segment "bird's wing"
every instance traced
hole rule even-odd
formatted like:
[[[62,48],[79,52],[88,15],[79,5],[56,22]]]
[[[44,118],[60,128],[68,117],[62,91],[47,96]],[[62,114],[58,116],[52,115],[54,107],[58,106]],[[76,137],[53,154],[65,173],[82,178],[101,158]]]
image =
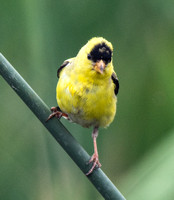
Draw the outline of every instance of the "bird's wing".
[[[70,58],[70,59],[64,61],[62,65],[61,65],[57,71],[57,76],[59,79],[60,73],[64,67],[65,67],[70,63],[72,62],[74,58]]]
[[[115,90],[114,88],[115,95],[117,95],[119,90],[119,82],[117,77],[115,73],[116,72],[113,72],[111,77],[113,82],[115,85]]]

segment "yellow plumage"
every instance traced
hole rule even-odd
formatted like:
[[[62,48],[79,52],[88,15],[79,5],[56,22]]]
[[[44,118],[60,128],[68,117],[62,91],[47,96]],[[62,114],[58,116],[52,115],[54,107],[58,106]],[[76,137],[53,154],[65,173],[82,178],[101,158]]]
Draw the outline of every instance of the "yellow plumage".
[[[92,70],[92,66],[91,61],[87,59],[87,55],[91,52],[92,48],[99,43],[105,42],[109,47],[113,50],[112,44],[102,38],[93,38],[84,46],[83,46],[75,58],[68,59],[69,63],[60,73],[60,77],[57,86],[57,101],[60,108],[63,112],[67,113],[69,117],[72,121],[77,123],[85,127],[94,126],[100,127],[105,127],[109,125],[113,120],[115,115],[116,109],[116,95],[114,94],[114,90],[115,86],[111,78],[112,73],[114,72],[113,67],[112,61],[108,64],[103,74],[98,73],[94,70]]]
[[[94,146],[94,153],[89,162],[89,163],[93,162],[92,167],[86,175],[91,174],[96,166],[101,167],[98,157],[97,144],[96,139],[98,135],[98,128],[107,126],[113,121],[116,111],[117,94],[119,87],[119,83],[113,68],[112,60],[113,48],[111,43],[101,37],[95,37],[88,41],[86,45],[81,48],[76,57],[66,60],[58,70],[58,76],[59,78],[56,90],[56,94],[57,100],[59,107],[53,107],[50,109],[54,112],[49,116],[48,120],[55,116],[59,118],[63,116],[74,122],[86,127],[94,126],[92,134]]]

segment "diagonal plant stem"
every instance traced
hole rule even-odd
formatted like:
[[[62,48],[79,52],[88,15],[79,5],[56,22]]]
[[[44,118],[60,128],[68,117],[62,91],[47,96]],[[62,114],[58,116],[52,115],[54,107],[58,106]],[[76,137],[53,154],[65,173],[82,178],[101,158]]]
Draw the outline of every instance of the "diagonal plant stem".
[[[69,132],[61,123],[60,121],[55,118],[46,123],[46,120],[50,114],[50,110],[46,104],[42,100],[27,83],[13,67],[6,59],[1,53],[0,56],[0,73],[2,76],[12,88],[19,96],[31,110],[42,123],[46,127],[50,133],[68,154],[74,161],[84,174],[88,172],[92,165],[87,165],[88,160],[89,162],[90,157],[87,153],[82,147]],[[87,177],[101,194],[106,200],[126,200],[123,196],[101,169],[96,169],[92,174]]]

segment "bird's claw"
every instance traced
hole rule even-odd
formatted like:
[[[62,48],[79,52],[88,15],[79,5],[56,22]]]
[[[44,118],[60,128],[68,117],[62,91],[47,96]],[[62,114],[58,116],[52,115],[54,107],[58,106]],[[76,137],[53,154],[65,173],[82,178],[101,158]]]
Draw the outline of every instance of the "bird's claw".
[[[99,163],[98,155],[97,155],[94,153],[88,163],[88,164],[93,162],[93,164],[91,168],[88,172],[87,174],[86,172],[86,176],[90,175],[93,171],[95,168],[100,168],[102,166],[100,162]]]
[[[55,117],[59,119],[63,116],[63,113],[57,109],[59,108],[57,107],[51,107],[50,111],[51,110],[52,111],[52,115],[51,113],[46,121],[47,123],[51,118]]]

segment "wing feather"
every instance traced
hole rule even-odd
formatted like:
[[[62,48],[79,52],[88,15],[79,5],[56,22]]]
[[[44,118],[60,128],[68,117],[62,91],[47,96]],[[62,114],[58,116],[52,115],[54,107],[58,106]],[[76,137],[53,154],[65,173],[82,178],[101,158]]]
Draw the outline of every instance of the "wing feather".
[[[60,73],[64,67],[66,67],[69,63],[70,61],[69,60],[65,60],[62,65],[61,65],[57,71],[57,77],[59,78]]]
[[[115,73],[116,72],[113,72],[111,77],[113,82],[115,85],[115,90],[114,88],[115,95],[117,95],[119,90],[119,82],[117,77]]]

